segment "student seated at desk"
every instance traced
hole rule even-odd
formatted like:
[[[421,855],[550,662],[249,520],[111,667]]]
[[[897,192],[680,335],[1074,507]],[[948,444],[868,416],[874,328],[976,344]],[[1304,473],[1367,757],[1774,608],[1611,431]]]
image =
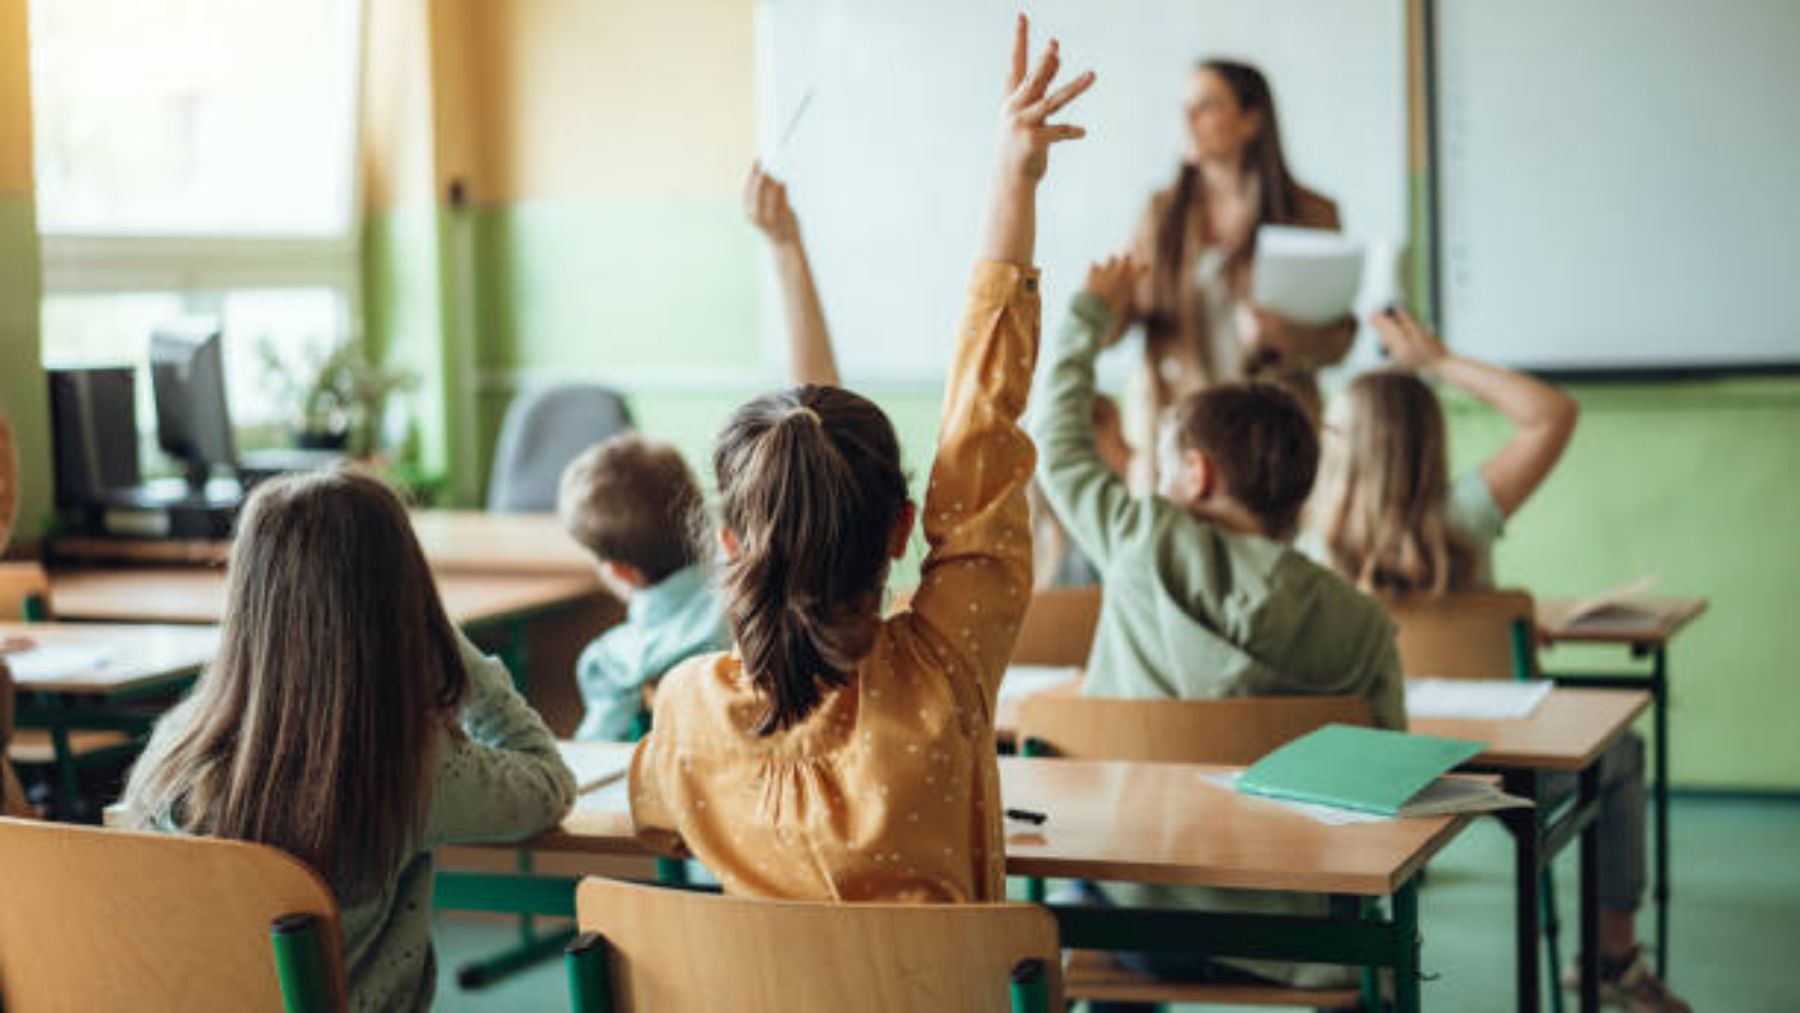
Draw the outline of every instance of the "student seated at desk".
[[[519,840],[558,824],[572,806],[576,786],[546,725],[516,692],[504,665],[477,652],[448,620],[406,513],[397,497],[372,476],[334,471],[274,479],[258,486],[244,507],[230,559],[228,594],[218,654],[187,699],[159,721],[146,751],[131,773],[123,802],[130,827],[260,842],[287,851],[321,873],[340,902],[350,1009],[427,1009],[437,981],[430,935],[433,849],[444,843]]]
[[[587,709],[575,738],[626,740],[635,736],[643,711],[642,690],[680,662],[695,655],[720,650],[730,644],[723,613],[696,536],[704,520],[703,496],[690,470],[675,447],[630,432],[608,439],[581,454],[565,468],[559,487],[558,512],[569,534],[595,556],[602,583],[627,605],[626,619],[591,642],[577,660],[576,679]]]
[[[1366,373],[1352,381],[1331,407],[1320,495],[1312,510],[1311,546],[1323,560],[1370,593],[1438,593],[1492,587],[1491,549],[1506,524],[1548,477],[1570,440],[1577,420],[1576,402],[1554,388],[1521,373],[1448,352],[1440,341],[1404,313],[1381,313],[1370,320],[1398,368]],[[1601,757],[1600,963],[1604,998],[1636,1011],[1683,1011],[1689,1009],[1651,971],[1636,937],[1635,917],[1645,891],[1645,775],[1642,738],[1631,732]],[[1491,405],[1514,425],[1508,443],[1476,469],[1450,482],[1443,408],[1421,374],[1441,379]],[[1564,984],[1578,986],[1577,966]]]
[[[922,585],[907,608],[883,621],[882,596],[890,562],[904,551],[915,517],[892,424],[873,402],[842,388],[810,384],[759,398],[739,408],[718,439],[714,455],[726,565],[724,586],[736,650],[683,663],[659,685],[655,724],[634,755],[630,788],[635,827],[655,847],[686,846],[733,894],[815,900],[993,901],[1003,899],[1004,852],[993,724],[997,693],[1031,589],[1030,543],[1023,489],[1031,474],[1034,448],[1019,426],[1037,354],[1038,275],[1033,267],[1036,190],[1052,143],[1081,136],[1079,129],[1045,122],[1090,85],[1091,73],[1050,92],[1059,63],[1054,42],[1027,76],[1025,20],[1015,33],[1012,80],[982,254],[970,284],[947,385],[939,446],[922,513],[928,543]]]
[[[595,639],[579,657],[576,676],[588,710],[575,738],[625,740],[641,727],[643,689],[688,657],[729,648],[731,641],[711,570],[703,559],[705,512],[698,485],[676,448],[629,433],[598,444],[570,463],[562,478],[557,509],[566,529],[596,557],[603,583],[628,606],[626,621]],[[821,302],[813,280],[799,226],[784,185],[753,165],[745,189],[745,215],[767,239],[781,281],[789,332],[790,373],[795,383],[836,385],[838,377]]]
[[[1128,258],[1114,258],[1093,267],[1062,328],[1033,428],[1042,452],[1039,480],[1075,542],[1100,570],[1105,591],[1083,692],[1099,697],[1214,698],[1245,696],[1336,695],[1365,697],[1382,727],[1404,728],[1403,690],[1393,624],[1380,605],[1288,545],[1317,470],[1318,442],[1313,420],[1292,393],[1268,383],[1225,383],[1186,396],[1174,405],[1160,471],[1162,496],[1134,497],[1104,459],[1093,432],[1094,364],[1104,344],[1115,338],[1139,270]],[[1107,884],[1103,898],[1120,904],[1323,914],[1324,898],[1135,884]],[[1351,968],[1256,961],[1209,961],[1127,953],[1120,958],[1141,971],[1171,977],[1207,979],[1242,971],[1302,987],[1338,987],[1356,980]]]

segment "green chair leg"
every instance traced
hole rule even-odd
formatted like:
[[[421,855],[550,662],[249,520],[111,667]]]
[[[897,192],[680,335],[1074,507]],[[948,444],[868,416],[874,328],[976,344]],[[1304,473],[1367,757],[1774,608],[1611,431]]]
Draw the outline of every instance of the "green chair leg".
[[[1050,997],[1049,976],[1042,960],[1031,958],[1020,962],[1012,969],[1010,984],[1011,1008],[1014,1013],[1050,1013]]]
[[[683,860],[658,856],[655,861],[655,872],[656,880],[659,884],[667,886],[686,886],[689,882],[686,864]]]
[[[278,917],[271,924],[271,942],[284,1008],[289,1013],[328,1013],[335,1008],[331,995],[332,989],[316,918],[308,913]]]
[[[1561,983],[1561,972],[1559,938],[1560,924],[1558,918],[1553,869],[1547,865],[1540,873],[1540,892],[1542,911],[1541,915],[1546,954],[1546,968],[1551,997],[1550,1004],[1553,1013],[1564,1013],[1564,998]]]
[[[572,1006],[575,1013],[608,1013],[612,1008],[606,942],[598,933],[587,933],[579,936],[565,948],[565,961]]]

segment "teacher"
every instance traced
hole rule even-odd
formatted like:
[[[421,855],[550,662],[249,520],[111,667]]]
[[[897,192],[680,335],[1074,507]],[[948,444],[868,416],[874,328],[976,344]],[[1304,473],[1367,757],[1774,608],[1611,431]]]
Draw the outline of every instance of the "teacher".
[[[1341,226],[1335,203],[1295,181],[1286,164],[1273,97],[1264,74],[1248,64],[1215,59],[1196,65],[1184,104],[1187,132],[1183,162],[1172,186],[1154,193],[1140,218],[1133,243],[1134,255],[1146,268],[1129,321],[1145,325],[1144,359],[1124,411],[1127,437],[1133,447],[1132,486],[1142,492],[1155,489],[1157,426],[1165,408],[1181,395],[1216,383],[1262,378],[1288,385],[1316,415],[1319,401],[1314,371],[1343,359],[1354,339],[1356,322],[1349,316],[1322,326],[1305,326],[1255,306],[1249,299],[1257,228],[1265,223],[1337,230]]]

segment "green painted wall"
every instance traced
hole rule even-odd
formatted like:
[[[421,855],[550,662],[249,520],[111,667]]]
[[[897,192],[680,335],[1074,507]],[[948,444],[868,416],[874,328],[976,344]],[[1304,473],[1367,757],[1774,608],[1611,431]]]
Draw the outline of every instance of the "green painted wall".
[[[20,465],[20,507],[16,537],[34,537],[49,518],[52,510],[48,396],[42,363],[39,312],[39,250],[31,195],[0,193],[0,405],[12,420]]]

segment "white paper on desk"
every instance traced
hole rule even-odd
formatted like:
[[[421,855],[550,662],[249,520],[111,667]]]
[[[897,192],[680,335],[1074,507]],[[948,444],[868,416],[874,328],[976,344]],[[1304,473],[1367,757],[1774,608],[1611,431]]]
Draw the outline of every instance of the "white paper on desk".
[[[1548,680],[1521,681],[1421,678],[1406,680],[1405,701],[1407,715],[1412,718],[1477,719],[1490,720],[1528,718],[1547,696],[1554,685]]]
[[[577,787],[577,794],[585,794],[624,779],[628,771],[631,758],[630,750],[617,750],[597,751],[578,748],[564,748],[558,747],[561,757],[574,775]]]
[[[1386,821],[1392,818],[1383,815],[1357,810],[1242,793],[1243,797],[1287,809],[1328,825],[1351,825]],[[1202,774],[1205,779],[1235,792],[1241,772]]]
[[[999,698],[1004,699],[1021,698],[1071,682],[1080,677],[1081,668],[1069,666],[1051,666],[1013,665],[1007,669],[999,690]]]
[[[1657,580],[1653,575],[1646,575],[1608,590],[1574,601],[1562,617],[1562,621],[1571,625],[1605,625],[1608,620],[1641,619],[1654,614],[1634,606],[1632,599],[1653,589]]]
[[[106,648],[84,645],[54,644],[40,644],[28,650],[6,655],[4,660],[16,681],[22,684],[37,681],[85,675],[102,671],[112,664],[112,651]]]
[[[1258,229],[1251,299],[1258,306],[1306,326],[1317,326],[1329,323],[1352,313],[1362,277],[1364,245],[1335,231],[1264,224]]]

